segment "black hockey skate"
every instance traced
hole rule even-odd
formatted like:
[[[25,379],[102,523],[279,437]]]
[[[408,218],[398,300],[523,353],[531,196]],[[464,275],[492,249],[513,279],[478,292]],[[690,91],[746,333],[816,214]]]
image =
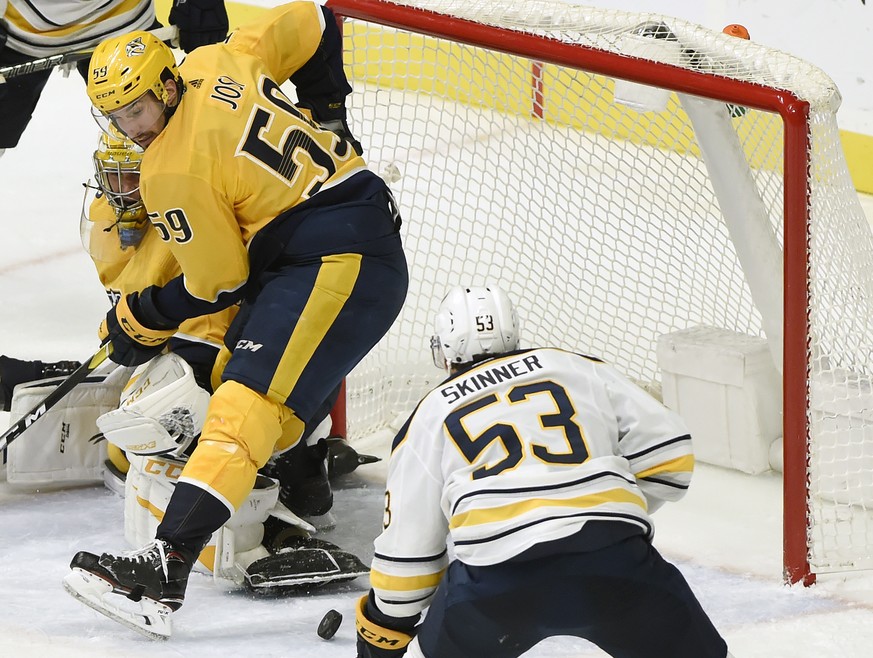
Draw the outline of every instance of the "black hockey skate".
[[[154,639],[167,639],[171,633],[170,614],[182,606],[192,561],[166,541],[158,539],[151,544],[137,551],[118,556],[105,553],[99,556],[83,551],[76,554],[71,563],[72,572],[64,578],[64,587],[73,596],[90,607],[128,627]]]

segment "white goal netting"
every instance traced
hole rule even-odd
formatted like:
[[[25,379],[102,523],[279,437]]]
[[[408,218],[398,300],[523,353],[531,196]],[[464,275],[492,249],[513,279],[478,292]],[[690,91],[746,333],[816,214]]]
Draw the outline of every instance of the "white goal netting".
[[[655,350],[659,336],[702,324],[767,339],[777,367],[791,378],[785,397],[786,442],[802,450],[808,434],[808,489],[797,504],[806,514],[806,556],[814,572],[873,567],[873,337],[870,302],[873,285],[873,241],[849,176],[835,123],[840,94],[822,71],[788,54],[671,17],[594,9],[554,2],[419,0],[413,3],[343,0],[329,3],[339,15],[357,15],[344,23],[347,72],[354,87],[349,118],[371,168],[388,179],[400,205],[411,279],[406,305],[391,332],[348,378],[348,422],[351,439],[399,425],[425,391],[444,377],[431,363],[429,340],[433,312],[450,285],[497,283],[507,288],[520,308],[524,345],[548,344],[599,355],[657,394],[661,385]],[[621,79],[644,80],[659,90],[625,86]]]

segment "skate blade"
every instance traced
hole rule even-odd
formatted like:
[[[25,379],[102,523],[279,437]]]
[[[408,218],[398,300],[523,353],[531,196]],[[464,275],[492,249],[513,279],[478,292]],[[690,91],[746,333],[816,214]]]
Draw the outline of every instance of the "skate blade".
[[[281,549],[277,554],[253,562],[245,572],[246,585],[252,590],[268,590],[276,588],[290,588],[309,585],[322,585],[333,582],[349,581],[369,573],[369,569],[354,556],[337,549],[334,554],[324,548]]]
[[[143,597],[139,602],[134,602],[119,594],[114,594],[112,585],[105,580],[88,572],[79,569],[75,569],[63,578],[64,589],[77,600],[114,621],[153,640],[168,640],[172,631],[170,607]],[[113,604],[110,595],[124,600],[125,608]]]
[[[268,590],[273,588],[294,587],[306,585],[322,585],[334,582],[341,582],[353,580],[361,576],[365,576],[369,574],[369,569],[358,572],[350,571],[340,573],[324,574],[314,574],[294,576],[276,576],[267,580],[246,577],[246,585],[253,590]]]

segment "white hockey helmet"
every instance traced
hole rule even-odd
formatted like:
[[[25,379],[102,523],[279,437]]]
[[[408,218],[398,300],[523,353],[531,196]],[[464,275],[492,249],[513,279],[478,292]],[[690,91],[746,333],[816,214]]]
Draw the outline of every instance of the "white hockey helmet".
[[[491,285],[482,287],[453,287],[444,298],[436,315],[431,343],[434,363],[437,367],[447,369],[453,365],[458,365],[472,362],[485,355],[497,355],[517,349],[519,339],[519,322],[514,306],[506,293],[499,287]]]

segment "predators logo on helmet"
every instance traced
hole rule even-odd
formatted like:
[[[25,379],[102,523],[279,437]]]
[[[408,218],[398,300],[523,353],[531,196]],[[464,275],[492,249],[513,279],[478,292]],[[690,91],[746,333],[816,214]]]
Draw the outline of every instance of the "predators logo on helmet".
[[[166,105],[168,96],[164,82],[169,79],[179,80],[179,73],[172,50],[150,32],[140,31],[105,40],[95,50],[90,60],[87,93],[93,104],[101,113],[107,114],[131,103],[150,91]]]

